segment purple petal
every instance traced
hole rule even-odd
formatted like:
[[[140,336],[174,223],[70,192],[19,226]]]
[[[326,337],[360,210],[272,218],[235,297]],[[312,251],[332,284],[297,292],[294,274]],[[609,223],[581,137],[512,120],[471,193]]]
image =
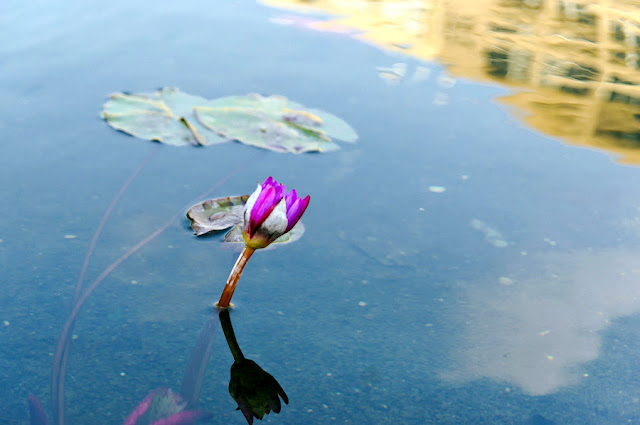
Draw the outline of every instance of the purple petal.
[[[48,425],[48,421],[41,403],[33,394],[29,394],[28,399],[29,408],[30,412],[30,425]]]
[[[284,197],[285,189],[284,185],[278,185],[276,186],[269,186],[260,193],[251,211],[248,228],[248,235],[253,236],[257,230],[273,211],[282,198]]]
[[[288,223],[286,228],[285,233],[291,230],[299,220],[305,211],[308,205],[310,200],[310,196],[308,195],[303,199],[298,198],[294,188],[291,193],[294,193],[295,199],[290,207],[287,205],[287,219]]]
[[[211,413],[206,411],[200,410],[192,410],[188,411],[182,411],[174,414],[166,418],[161,419],[153,422],[149,425],[189,425],[193,424],[196,420],[211,416]]]
[[[145,414],[149,407],[152,401],[156,395],[161,389],[156,389],[147,395],[137,406],[125,420],[124,425],[135,425],[138,420]]]
[[[252,235],[273,210],[276,204],[274,201],[276,194],[276,189],[272,186],[268,186],[261,191],[251,211],[249,219],[249,233]]]
[[[262,185],[262,189],[264,189],[268,186],[273,186],[277,184],[277,180],[276,182],[271,176],[269,176]]]
[[[294,203],[296,199],[298,199],[297,193],[295,189],[293,189],[285,196],[287,210],[289,210]]]

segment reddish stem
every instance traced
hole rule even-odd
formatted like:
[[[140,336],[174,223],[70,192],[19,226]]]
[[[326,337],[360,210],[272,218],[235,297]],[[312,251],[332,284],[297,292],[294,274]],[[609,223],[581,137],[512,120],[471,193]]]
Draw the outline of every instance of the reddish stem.
[[[217,304],[217,307],[222,308],[228,308],[232,297],[239,279],[245,266],[256,249],[246,246],[238,258],[228,278],[222,294]]]

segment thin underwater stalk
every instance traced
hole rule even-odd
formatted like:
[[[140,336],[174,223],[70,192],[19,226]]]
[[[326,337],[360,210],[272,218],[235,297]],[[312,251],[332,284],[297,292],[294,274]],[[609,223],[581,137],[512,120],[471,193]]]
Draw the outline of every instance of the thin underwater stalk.
[[[188,409],[195,409],[198,402],[202,384],[211,355],[219,320],[218,314],[209,318],[200,334],[197,342],[193,349],[184,374],[180,395],[186,400]]]
[[[240,277],[244,268],[254,252],[255,252],[255,249],[247,246],[246,245],[237,260],[228,278],[220,298],[216,306],[219,308],[228,308],[232,297]]]
[[[210,194],[251,163],[255,158],[250,158],[195,199],[191,201],[180,210],[175,213],[165,224],[141,241],[107,267],[87,288],[78,299],[73,308],[64,326],[59,339],[54,356],[52,378],[57,376],[57,384],[52,381],[52,401],[54,413],[54,425],[64,425],[64,378],[66,370],[66,360],[68,356],[68,352],[67,345],[74,326],[75,320],[84,303],[105,278],[123,262],[136,252],[165,231],[182,213],[184,209],[189,207],[193,203]]]
[[[105,211],[103,216],[91,240],[83,261],[82,267],[77,281],[72,303],[72,306],[76,304],[80,296],[88,266],[95,249],[98,240],[106,224],[119,201],[140,172],[152,159],[161,150],[159,145],[146,155],[118,191]],[[64,384],[64,376],[59,376],[60,369],[53,367],[51,381],[52,388],[51,392],[52,398],[52,404],[54,407],[54,418],[58,418],[56,406],[58,406],[57,393],[57,387]],[[65,369],[68,356],[68,350],[71,341],[67,338],[63,353],[61,369]]]
[[[110,203],[105,212],[93,236],[86,253],[76,286],[72,304],[75,304],[80,295],[80,294],[89,263],[95,249],[98,240],[106,224],[117,204],[131,184],[142,170],[160,150],[161,145],[159,144],[151,152],[147,154],[125,182]]]

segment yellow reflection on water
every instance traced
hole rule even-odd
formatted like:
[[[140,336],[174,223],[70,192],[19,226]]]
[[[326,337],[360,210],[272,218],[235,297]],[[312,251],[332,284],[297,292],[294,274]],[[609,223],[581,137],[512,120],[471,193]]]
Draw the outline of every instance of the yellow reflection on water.
[[[328,30],[337,25],[358,30],[357,38],[389,50],[397,51],[422,59],[436,59],[446,65],[452,74],[484,82],[490,81],[519,89],[499,100],[514,107],[531,127],[572,144],[603,149],[618,154],[622,163],[640,165],[640,2],[633,0],[574,1],[566,0],[267,0],[263,2],[276,7],[321,11],[336,15],[334,19],[307,27]]]

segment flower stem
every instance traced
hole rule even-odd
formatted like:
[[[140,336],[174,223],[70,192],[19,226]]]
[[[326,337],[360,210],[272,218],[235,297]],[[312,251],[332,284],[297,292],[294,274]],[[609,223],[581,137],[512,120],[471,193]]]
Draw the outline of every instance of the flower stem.
[[[216,306],[219,308],[228,308],[233,294],[239,279],[245,266],[256,249],[245,246],[242,252],[238,258],[228,278],[222,294]]]

